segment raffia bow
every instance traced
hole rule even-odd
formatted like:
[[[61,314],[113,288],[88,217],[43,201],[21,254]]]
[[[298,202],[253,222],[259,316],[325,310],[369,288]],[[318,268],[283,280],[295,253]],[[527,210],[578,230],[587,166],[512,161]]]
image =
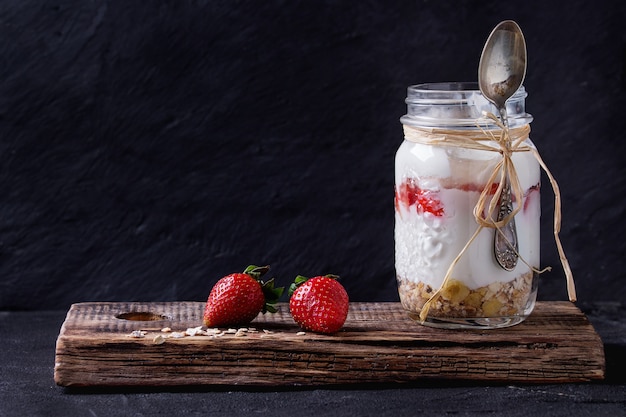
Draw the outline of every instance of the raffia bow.
[[[499,152],[503,158],[496,164],[473,210],[473,214],[478,226],[476,231],[450,265],[439,289],[433,293],[421,309],[420,319],[423,323],[426,319],[431,305],[439,298],[444,287],[449,280],[456,265],[483,228],[491,228],[496,229],[496,233],[501,233],[500,229],[506,225],[519,211],[523,205],[519,203],[512,212],[499,221],[495,220],[506,177],[510,179],[512,193],[516,201],[522,202],[523,192],[512,159],[513,152],[531,152],[549,178],[555,196],[553,232],[561,263],[566,276],[568,296],[571,302],[576,301],[576,292],[572,272],[562,246],[559,236],[561,225],[561,200],[560,191],[557,183],[536,149],[525,142],[530,132],[530,125],[512,129],[505,127],[493,113],[485,112],[482,115],[500,127],[496,132],[484,129],[477,124],[482,134],[478,137],[476,131],[470,130],[465,131],[446,129],[416,127],[404,125],[404,135],[406,140],[429,145],[455,147],[493,152]],[[536,273],[542,273],[551,269],[550,267],[539,270],[528,264],[518,253],[518,258]],[[494,196],[490,197],[491,191],[491,186],[499,176],[499,184]],[[497,143],[497,147],[492,146],[486,142]]]

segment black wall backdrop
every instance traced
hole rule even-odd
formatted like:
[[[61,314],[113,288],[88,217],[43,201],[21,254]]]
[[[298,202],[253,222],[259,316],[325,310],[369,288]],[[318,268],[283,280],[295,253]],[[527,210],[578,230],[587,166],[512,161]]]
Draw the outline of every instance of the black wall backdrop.
[[[340,274],[353,301],[397,301],[393,256],[393,158],[402,138],[401,124],[406,87],[419,82],[475,81],[480,51],[491,29],[502,19],[516,19],[526,35],[529,55],[527,109],[534,117],[531,136],[561,187],[563,207],[562,241],[573,269],[581,301],[624,301],[625,174],[626,18],[624,2],[572,0],[566,3],[539,1],[237,1],[229,0],[140,2],[93,0],[41,1],[7,0],[0,2],[0,309],[65,309],[74,301],[205,300],[213,283],[222,275],[244,269],[249,263],[270,264],[279,284],[288,284],[295,275]],[[545,174],[542,192],[542,260],[554,269],[541,277],[539,299],[567,299],[564,276],[552,236],[553,197]]]

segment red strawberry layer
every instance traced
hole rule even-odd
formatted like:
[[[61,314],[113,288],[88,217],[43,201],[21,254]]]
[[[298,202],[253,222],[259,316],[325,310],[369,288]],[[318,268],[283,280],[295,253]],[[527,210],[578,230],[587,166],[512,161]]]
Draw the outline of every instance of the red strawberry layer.
[[[524,203],[522,211],[526,212],[532,199],[532,195],[535,194],[538,196],[540,191],[540,184],[536,184],[536,185],[531,186],[526,192],[524,196]]]
[[[395,199],[396,210],[398,210],[401,204],[407,208],[416,205],[418,213],[422,214],[428,212],[438,217],[443,216],[444,210],[441,202],[439,199],[439,192],[428,190],[424,190],[419,187],[414,179],[408,178],[396,188]]]
[[[412,206],[415,206],[419,214],[430,213],[435,216],[440,217],[444,216],[445,210],[439,196],[439,191],[431,190],[425,190],[419,187],[415,178],[408,178],[395,188],[395,207],[398,212],[401,206],[407,209]],[[474,183],[466,183],[450,187],[450,189],[456,189],[469,192],[481,192],[485,187]],[[523,211],[526,211],[528,207],[531,193],[540,191],[540,185],[537,184],[530,187],[524,194],[524,202]],[[499,183],[493,183],[488,194],[494,195],[498,188]],[[515,202],[515,195],[511,197]]]

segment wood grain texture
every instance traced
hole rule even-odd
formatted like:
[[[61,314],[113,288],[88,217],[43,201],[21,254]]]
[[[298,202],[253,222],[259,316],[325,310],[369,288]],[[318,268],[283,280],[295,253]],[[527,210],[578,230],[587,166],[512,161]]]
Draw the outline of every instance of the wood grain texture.
[[[344,329],[335,335],[303,334],[291,318],[286,304],[281,304],[279,313],[261,315],[250,325],[258,331],[239,336],[227,334],[220,337],[196,336],[177,339],[169,338],[159,345],[154,340],[164,326],[178,332],[201,325],[203,302],[184,302],[132,303],[82,303],[71,306],[57,340],[54,377],[57,384],[63,386],[156,386],[199,385],[304,386],[367,383],[402,383],[427,379],[490,381],[497,382],[550,383],[587,381],[604,378],[605,362],[602,342],[584,314],[569,302],[539,302],[531,316],[522,324],[505,329],[456,331],[428,328],[411,321],[398,303],[352,303]],[[117,318],[126,313],[149,313],[160,320],[132,320]],[[146,330],[145,338],[128,337],[133,330]]]

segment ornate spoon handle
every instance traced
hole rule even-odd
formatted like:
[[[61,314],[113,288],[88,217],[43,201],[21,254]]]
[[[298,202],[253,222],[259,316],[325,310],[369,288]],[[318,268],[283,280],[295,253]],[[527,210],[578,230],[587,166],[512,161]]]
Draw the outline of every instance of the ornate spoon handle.
[[[495,257],[499,265],[504,269],[511,272],[516,266],[518,259],[518,243],[516,227],[514,218],[513,218],[499,230],[495,229],[494,244],[494,251]],[[513,211],[511,196],[511,191],[509,179],[507,178],[503,187],[499,203],[499,209],[496,221],[500,221]]]

